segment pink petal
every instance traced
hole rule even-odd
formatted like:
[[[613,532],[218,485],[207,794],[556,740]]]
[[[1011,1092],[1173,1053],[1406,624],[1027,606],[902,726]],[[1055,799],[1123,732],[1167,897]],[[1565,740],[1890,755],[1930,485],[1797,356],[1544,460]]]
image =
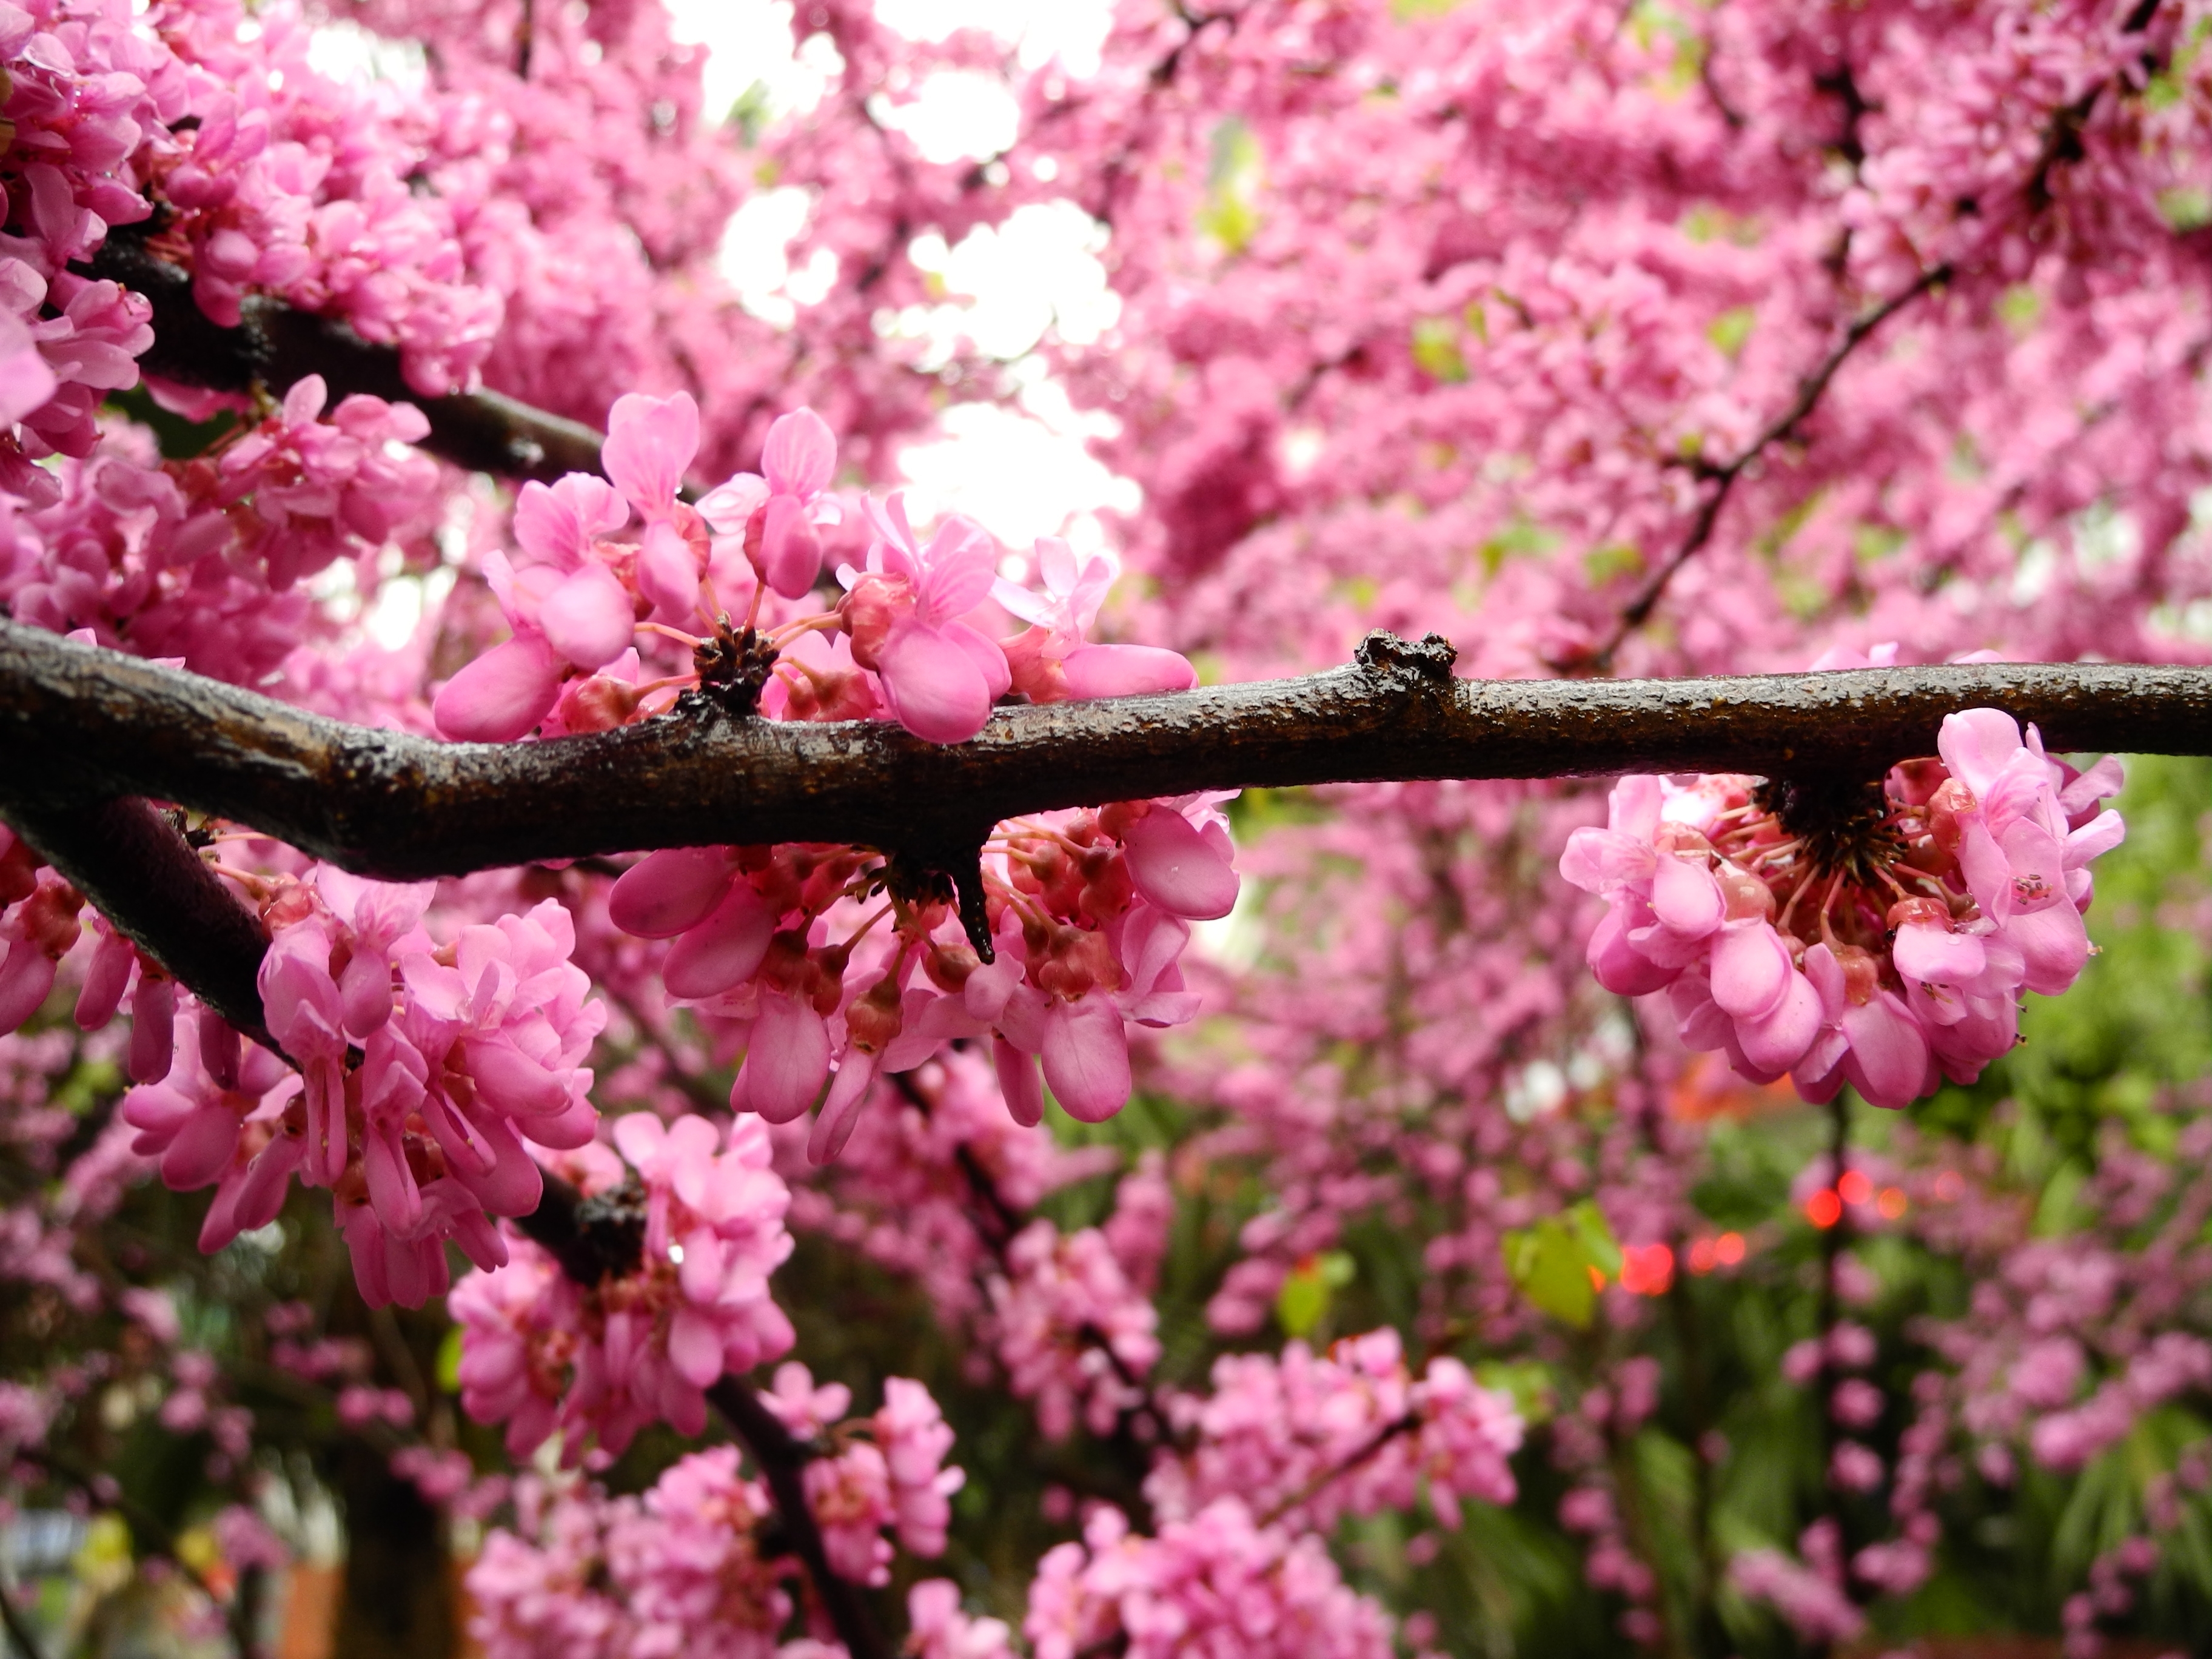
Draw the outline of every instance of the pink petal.
[[[469,1038],[463,1044],[468,1070],[481,1099],[497,1110],[511,1115],[539,1117],[556,1113],[567,1104],[570,1095],[566,1080],[522,1053],[509,1039]]]
[[[2010,866],[1979,814],[1966,820],[1966,832],[1958,853],[1961,871],[1972,892],[1989,920],[2002,924],[2011,915],[2014,902]]]
[[[763,453],[763,471],[775,492],[809,499],[828,486],[835,469],[836,441],[827,424],[808,407],[780,416],[770,427]]]
[[[2121,844],[2126,836],[2125,824],[2118,812],[2106,808],[2082,827],[2071,831],[2066,840],[2063,863],[2068,870],[2077,869]]]
[[[849,1051],[836,1073],[811,1134],[807,1149],[810,1161],[818,1165],[832,1162],[841,1154],[861,1115],[861,1109],[878,1066],[877,1057],[854,1048]]]
[[[1125,845],[1131,878],[1140,893],[1165,913],[1192,920],[1211,920],[1227,915],[1237,900],[1241,882],[1234,869],[1180,811],[1158,805],[1127,830]]]
[[[983,678],[988,694],[994,702],[1012,689],[1012,671],[1002,647],[994,640],[963,623],[955,622],[943,624],[941,631],[968,654],[970,661]]]
[[[647,939],[674,937],[703,921],[721,902],[736,872],[726,849],[718,847],[664,849],[652,854],[617,878],[609,898],[610,917],[624,933]]]
[[[608,434],[602,449],[602,469],[636,507],[648,517],[664,516],[675,500],[684,472],[696,453],[700,434],[697,406],[689,393],[679,392],[664,399],[631,392],[617,400],[609,413]]]
[[[617,1118],[611,1127],[611,1137],[620,1155],[641,1173],[653,1173],[666,1138],[665,1125],[650,1112],[629,1112]]]
[[[2034,822],[2022,818],[2008,826],[1999,842],[2008,867],[2013,907],[2016,912],[2033,912],[2063,902],[2066,896],[2065,873],[2066,850],[2058,839]]]
[[[1071,698],[1105,698],[1186,690],[1197,687],[1197,672],[1185,657],[1169,649],[1134,645],[1085,645],[1067,655],[1061,664]]]
[[[1045,1018],[1042,1057],[1045,1081],[1067,1114],[1081,1121],[1100,1122],[1115,1115],[1126,1103],[1133,1085],[1124,1026],[1119,1012],[1108,998],[1093,994],[1072,1003],[1054,1000]]]
[[[0,941],[7,949],[7,956],[0,958],[0,1034],[16,1028],[44,1006],[49,991],[53,991],[54,959],[27,940]]]
[[[661,967],[664,984],[672,997],[691,1000],[716,995],[750,978],[760,967],[775,930],[776,918],[750,884],[739,881],[719,907],[705,920],[684,933],[671,949]]]
[[[240,1139],[240,1120],[236,1114],[218,1103],[198,1108],[186,1117],[161,1157],[161,1171],[164,1185],[175,1191],[194,1190],[216,1180],[229,1164]]]
[[[943,744],[960,743],[975,736],[988,719],[992,699],[988,683],[964,648],[938,629],[912,620],[895,629],[878,656],[879,678],[894,717],[910,732],[927,741]]]
[[[995,579],[996,562],[992,538],[977,526],[957,516],[946,520],[935,532],[925,559],[927,572],[920,586],[917,604],[929,622],[940,623],[961,617],[988,598]]]
[[[1631,930],[1643,928],[1651,921],[1649,908],[1641,898],[1625,893],[1615,896],[1586,946],[1586,960],[1601,987],[1617,994],[1632,998],[1656,992],[1674,982],[1682,971],[1680,967],[1660,964],[1637,949],[1627,936]]]
[[[599,1115],[587,1096],[574,1095],[562,1110],[528,1120],[523,1130],[531,1143],[555,1150],[573,1150],[591,1143],[595,1139]],[[586,1070],[579,1073],[583,1084],[588,1088],[591,1073]]]
[[[2008,761],[2023,747],[2019,725],[2011,716],[1999,710],[1980,708],[1946,716],[1939,731],[1938,749],[1949,771],[1978,796],[1984,795]]]
[[[422,1219],[422,1195],[398,1143],[397,1125],[371,1125],[363,1137],[362,1162],[370,1201],[386,1226],[398,1232],[411,1232]]]
[[[1772,1009],[1758,1019],[1738,1022],[1736,1037],[1746,1058],[1767,1075],[1776,1076],[1797,1066],[1820,1032],[1823,1011],[1820,995],[1806,975],[1792,969],[1784,993]]]
[[[992,1040],[993,1060],[1003,1096],[1014,1122],[1024,1127],[1035,1127],[1042,1119],[1043,1105],[1042,1088],[1035,1057],[1019,1051],[994,1032]]]
[[[2024,983],[2027,989],[2045,995],[2058,995],[2071,987],[2088,959],[2089,942],[2081,915],[2072,904],[2061,902],[2027,915],[2014,915],[2002,929],[2002,938],[2020,951],[2025,961]]]
[[[722,1373],[724,1346],[718,1328],[710,1317],[693,1307],[678,1307],[670,1324],[667,1352],[671,1364],[679,1376],[696,1388],[704,1388],[713,1383]]]
[[[1616,832],[1649,842],[1656,830],[1664,801],[1662,780],[1650,775],[1632,775],[1619,780],[1609,797],[1608,827]]]
[[[75,1019],[80,1028],[88,1030],[101,1029],[112,1019],[125,991],[136,958],[131,942],[118,933],[101,933],[89,963],[76,1008]],[[0,1030],[11,1029],[0,1016]]]
[[[364,1038],[384,1025],[392,1013],[392,987],[390,963],[380,951],[361,951],[350,959],[338,983],[344,1030],[354,1038]]]
[[[1712,948],[1711,970],[1711,993],[1716,1004],[1738,1020],[1760,1018],[1772,1011],[1790,988],[1794,971],[1789,951],[1771,924],[1760,920],[1745,920],[1724,926]]]
[[[753,514],[763,507],[772,492],[764,479],[755,474],[738,474],[701,497],[696,506],[700,514],[719,536],[738,536],[744,532]]]
[[[1657,921],[1669,931],[1687,939],[1702,939],[1721,926],[1724,913],[1724,899],[1716,879],[1705,866],[1671,854],[1656,858],[1651,904]]]
[[[518,496],[514,514],[514,539],[532,558],[565,571],[574,568],[592,538],[620,527],[629,518],[629,507],[606,482],[584,474],[570,474],[550,487],[534,481],[525,484]]]
[[[1933,924],[1909,924],[1899,929],[1892,957],[1900,974],[1915,981],[1960,986],[1978,979],[1986,965],[1986,955],[1981,940],[1973,935],[1952,933]]]
[[[675,625],[690,617],[698,605],[700,582],[697,561],[684,535],[665,520],[648,526],[639,550],[635,568],[638,586],[662,620]]]
[[[1650,882],[1656,873],[1656,855],[1648,838],[1636,836],[1615,830],[1582,826],[1572,832],[1560,859],[1560,876],[1585,892],[1603,894],[1633,883]],[[1647,916],[1636,925],[1645,925],[1651,919]]]
[[[2087,809],[2100,799],[2119,793],[2124,783],[2124,768],[2118,757],[2107,756],[2065,786],[2059,794],[2060,807],[2070,814]]]
[[[828,1075],[831,1048],[826,1024],[809,1003],[779,994],[763,994],[760,1015],[754,1025],[743,1065],[732,1091],[732,1109],[751,1109],[772,1124],[790,1121],[812,1107]]]
[[[1929,1070],[1929,1051],[1923,1029],[1892,992],[1877,991],[1866,1005],[1845,1006],[1841,1025],[1851,1045],[1844,1062],[1846,1075],[1871,1105],[1894,1109],[1907,1104],[1919,1094]]]
[[[820,543],[800,501],[793,495],[780,494],[769,499],[764,518],[761,551],[761,573],[770,589],[787,599],[799,599],[811,591],[819,574],[822,556]]]
[[[439,693],[433,708],[433,718],[441,735],[458,741],[505,742],[520,738],[533,729],[552,708],[560,690],[562,661],[542,635],[521,635],[497,647],[465,666]]]
[[[125,1067],[135,1082],[152,1084],[168,1075],[173,1063],[176,985],[172,981],[142,976],[131,1000],[132,1029]]]
[[[0,318],[0,424],[12,425],[48,403],[59,387],[57,377],[21,324],[12,316]]]
[[[587,559],[550,592],[540,607],[539,620],[549,643],[570,662],[586,669],[598,668],[618,656],[629,646],[635,632],[634,608],[629,593],[607,568],[594,559]]]

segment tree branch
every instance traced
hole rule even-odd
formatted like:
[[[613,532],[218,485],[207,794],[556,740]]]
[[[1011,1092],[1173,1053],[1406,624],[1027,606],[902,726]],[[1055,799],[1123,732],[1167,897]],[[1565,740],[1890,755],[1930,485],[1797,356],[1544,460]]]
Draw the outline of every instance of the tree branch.
[[[726,1375],[707,1390],[708,1399],[727,1420],[763,1473],[793,1547],[808,1571],[828,1618],[853,1659],[890,1659],[891,1650],[856,1585],[836,1572],[828,1561],[824,1543],[804,1492],[803,1470],[816,1454],[811,1446],[795,1437],[740,1378]]]
[[[1676,549],[1621,612],[1610,635],[1588,659],[1590,672],[1607,673],[1621,646],[1649,617],[1682,567],[1711,540],[1723,507],[1746,470],[1776,444],[1788,441],[1810,416],[1844,363],[1887,319],[1917,297],[1949,279],[1952,267],[1945,263],[1929,268],[1910,286],[1857,316],[1825,358],[1800,381],[1790,405],[1753,437],[1735,458],[1710,472],[1711,487]]]
[[[256,978],[268,940],[258,919],[187,844],[173,822],[142,799],[122,798],[80,805],[20,799],[0,785],[0,807],[16,832],[122,932],[240,1032],[277,1054],[282,1052],[265,1028]]]
[[[118,228],[82,270],[94,277],[115,281],[143,295],[152,307],[155,342],[139,361],[146,373],[218,392],[245,392],[262,385],[280,393],[310,374],[322,376],[334,401],[357,392],[417,405],[431,423],[421,447],[459,466],[524,479],[552,480],[571,471],[599,471],[601,434],[585,424],[546,413],[493,391],[427,398],[405,382],[398,349],[362,340],[349,327],[263,296],[247,297],[238,328],[216,324],[198,307],[188,273],[155,256],[131,228]]]
[[[151,796],[246,824],[356,872],[398,880],[619,851],[717,843],[839,842],[929,854],[977,847],[993,823],[1026,812],[1208,789],[1394,780],[1513,778],[1686,769],[1779,774],[1849,770],[1875,778],[1896,760],[1930,752],[1945,714],[1990,705],[2039,724],[2051,749],[2212,754],[2212,669],[2117,665],[1978,665],[1656,681],[1459,681],[1449,676],[1450,647],[1370,635],[1356,665],[1310,677],[1144,697],[1000,709],[973,742],[936,746],[884,721],[814,724],[735,718],[696,708],[603,733],[505,745],[453,744],[326,720],[246,690],[0,620],[0,805],[37,841],[43,814],[127,795]]]
[[[707,1397],[730,1425],[763,1474],[788,1541],[813,1583],[820,1604],[852,1659],[890,1659],[890,1650],[858,1586],[835,1571],[805,1493],[803,1469],[818,1454],[811,1445],[793,1435],[741,1378],[726,1374],[707,1390]],[[636,1270],[643,1244],[643,1213],[630,1188],[586,1200],[571,1184],[548,1173],[538,1209],[514,1224],[554,1255],[569,1278],[586,1286]]]

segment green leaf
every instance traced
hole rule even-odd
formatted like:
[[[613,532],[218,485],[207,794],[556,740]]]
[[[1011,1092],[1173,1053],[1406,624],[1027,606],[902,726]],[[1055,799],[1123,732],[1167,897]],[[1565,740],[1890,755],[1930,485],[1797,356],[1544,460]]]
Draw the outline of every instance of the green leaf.
[[[1206,198],[1197,216],[1198,228],[1231,253],[1242,252],[1256,232],[1260,221],[1257,204],[1261,156],[1257,141],[1243,121],[1231,117],[1216,126],[1212,135]]]
[[[1422,318],[1413,324],[1411,353],[1419,368],[1439,383],[1455,384],[1468,380],[1469,371],[1459,342],[1459,330],[1449,318]]]
[[[1585,1262],[1609,1279],[1619,1276],[1623,1262],[1621,1251],[1601,1211],[1592,1200],[1584,1200],[1566,1212],[1566,1219],[1584,1254]]]
[[[1328,1313],[1335,1291],[1351,1284],[1357,1272],[1354,1258],[1343,1251],[1329,1251],[1302,1260],[1285,1279],[1277,1298],[1277,1321],[1290,1337],[1303,1338],[1316,1329]]]
[[[458,1394],[460,1389],[459,1368],[463,1354],[462,1326],[456,1324],[448,1328],[440,1345],[434,1367],[437,1386],[447,1394]]]
[[[1753,330],[1757,319],[1755,307],[1747,305],[1735,307],[1718,314],[1708,326],[1708,336],[1723,353],[1732,360],[1738,357]]]
[[[1593,1281],[1591,1266],[1575,1232],[1560,1218],[1547,1218],[1528,1229],[1507,1231],[1501,1243],[1505,1266],[1522,1295],[1538,1310],[1578,1329],[1588,1328],[1594,1315],[1597,1286]]]

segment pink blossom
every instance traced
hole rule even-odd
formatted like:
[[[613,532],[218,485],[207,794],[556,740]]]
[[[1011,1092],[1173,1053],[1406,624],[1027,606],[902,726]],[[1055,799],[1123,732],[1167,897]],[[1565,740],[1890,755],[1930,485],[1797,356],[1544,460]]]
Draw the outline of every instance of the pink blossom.
[[[1826,1101],[1847,1080],[1874,1104],[1895,1107],[1931,1091],[1942,1077],[1969,1082],[2016,1040],[2018,989],[2055,994],[2069,987],[2087,954],[2079,910],[2091,896],[2086,863],[2124,833],[2117,813],[2094,814],[2094,790],[2117,786],[2116,767],[2060,805],[2075,779],[1998,710],[1947,716],[1939,744],[1945,757],[1894,767],[1879,797],[1869,791],[1848,833],[1820,817],[1842,810],[1810,785],[1710,776],[1682,787],[1659,778],[1626,778],[1613,789],[1607,828],[1576,830],[1561,860],[1561,874],[1608,903],[1587,953],[1601,984],[1625,996],[1665,989],[1686,1044],[1725,1052],[1739,1073],[1764,1083],[1788,1073],[1808,1100]],[[1845,833],[1869,838],[1850,870],[1880,870],[1889,884],[1820,864],[1808,848]]]

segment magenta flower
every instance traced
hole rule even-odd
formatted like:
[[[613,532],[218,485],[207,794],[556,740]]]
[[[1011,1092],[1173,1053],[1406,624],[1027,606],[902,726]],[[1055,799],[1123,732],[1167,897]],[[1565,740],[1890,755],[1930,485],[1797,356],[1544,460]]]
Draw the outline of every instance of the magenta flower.
[[[700,499],[698,511],[717,534],[743,538],[744,550],[758,580],[784,599],[799,599],[811,591],[819,574],[823,550],[816,529],[841,522],[839,505],[825,494],[834,475],[837,445],[829,428],[812,410],[803,408],[779,417],[770,427],[762,456],[762,474],[738,474]]]
[[[1895,1107],[1934,1091],[1942,1077],[1969,1082],[2016,1040],[2019,992],[2056,994],[2071,985],[2089,953],[2081,914],[2094,893],[2087,864],[2124,836],[2120,816],[2095,805],[2120,783],[2115,761],[2077,776],[1999,710],[1974,710],[1947,718],[1938,740],[1942,756],[1893,767],[1882,787],[1859,791],[1732,776],[1703,777],[1685,787],[1654,777],[1624,778],[1613,792],[1607,828],[1577,830],[1560,860],[1564,877],[1607,902],[1586,954],[1599,982],[1623,996],[1666,990],[1686,1044],[1725,1051],[1737,1072],[1763,1083],[1789,1073],[1806,1099],[1826,1102],[1847,1081],[1875,1104]]]
[[[1062,538],[1045,537],[1036,542],[1036,560],[1045,590],[1042,595],[1000,577],[993,585],[992,596],[1007,612],[1034,625],[1028,632],[1004,646],[1016,688],[1035,702],[1048,703],[1073,698],[1111,697],[1191,689],[1198,684],[1194,668],[1181,653],[1152,646],[1088,644],[1085,638],[1115,577],[1114,567],[1104,558],[1092,557],[1078,568],[1072,550]]]
[[[906,516],[902,493],[895,493],[881,506],[871,500],[868,509],[877,532],[865,574],[845,567],[838,574],[848,590],[841,609],[856,662],[877,673],[893,718],[929,742],[963,742],[981,730],[996,698],[1011,688],[1011,672],[1000,645],[962,620],[991,595],[994,579],[993,547],[987,532],[957,515],[941,523],[926,548],[917,543]]]

